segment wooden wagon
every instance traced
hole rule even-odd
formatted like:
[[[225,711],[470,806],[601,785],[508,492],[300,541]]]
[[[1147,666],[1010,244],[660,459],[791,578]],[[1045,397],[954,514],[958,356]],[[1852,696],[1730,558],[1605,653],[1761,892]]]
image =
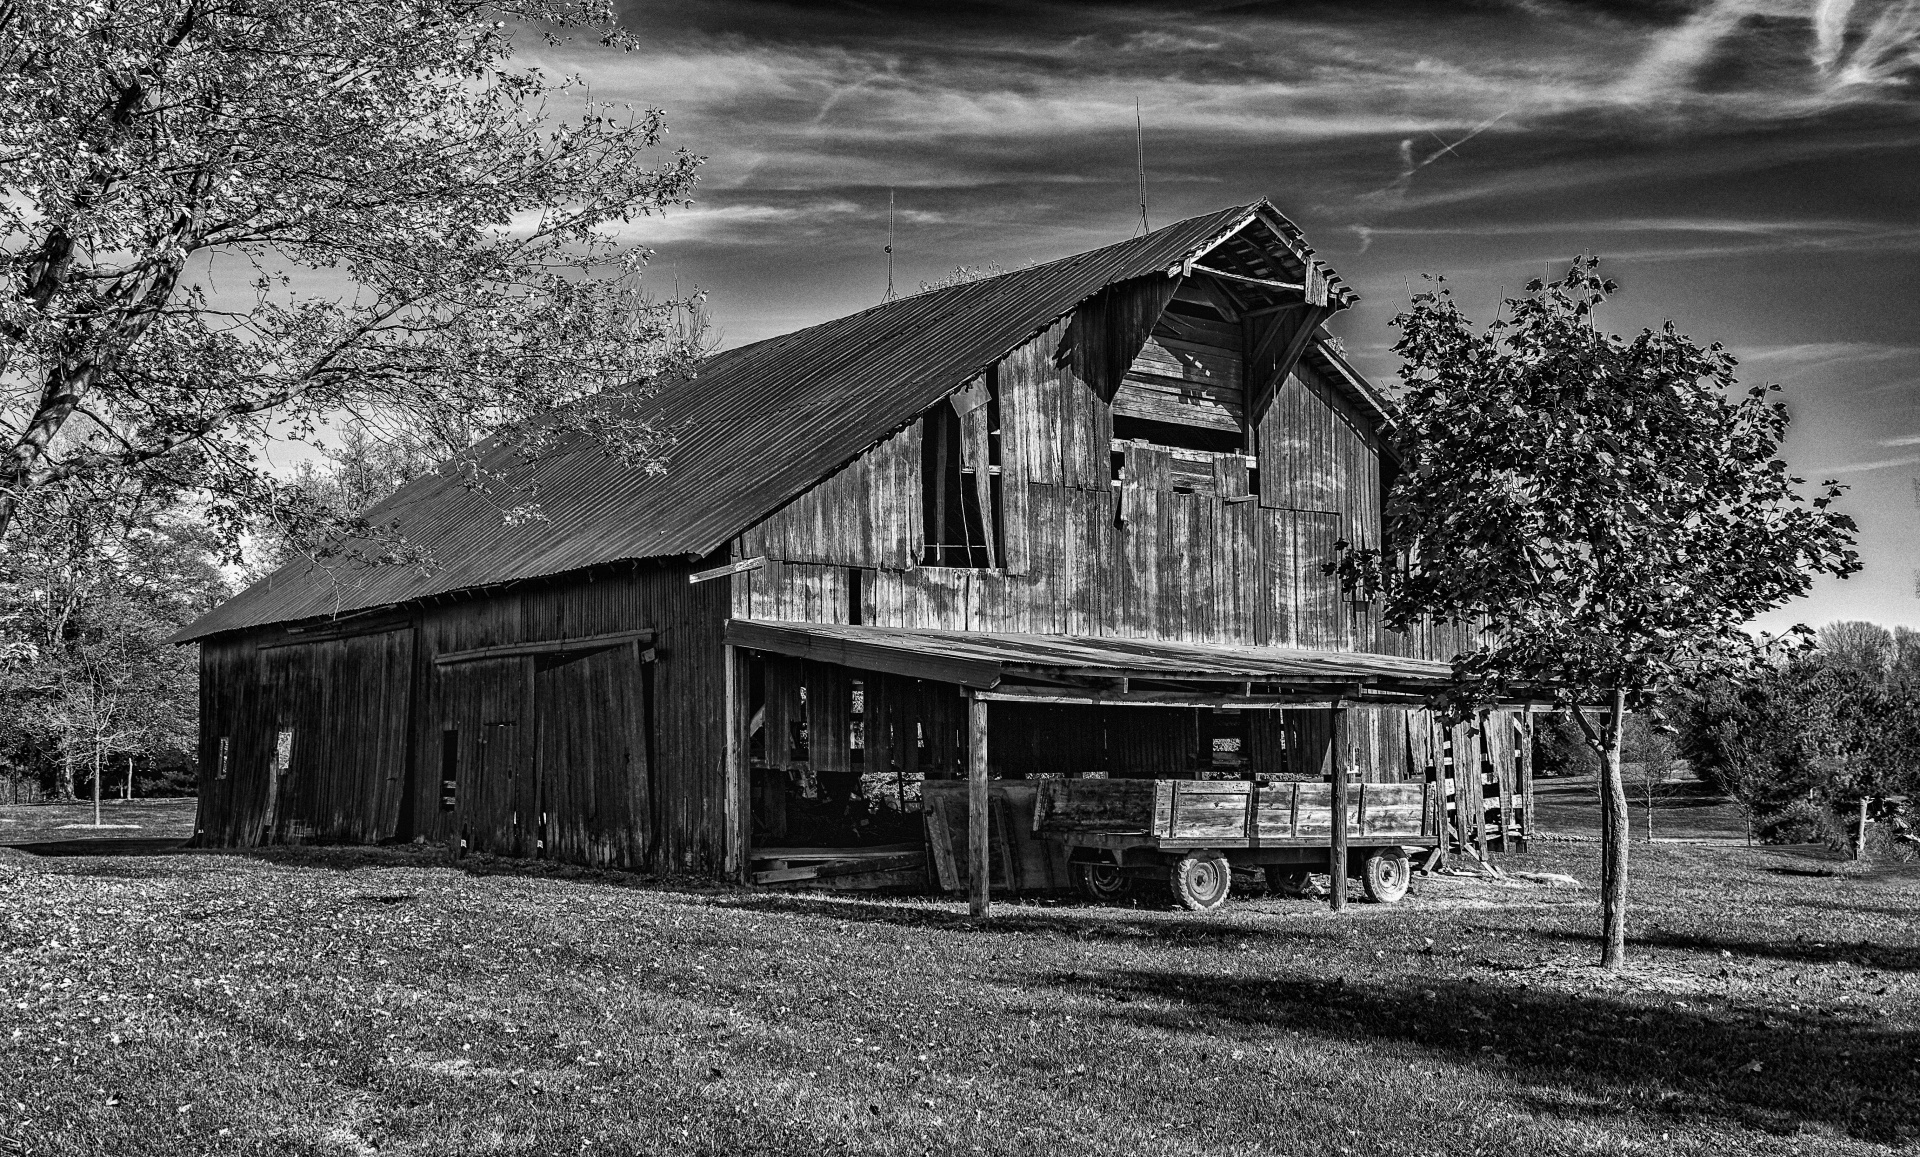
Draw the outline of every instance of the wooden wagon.
[[[990,833],[988,862],[994,886],[1019,889],[1075,887],[1100,903],[1156,892],[1193,911],[1214,910],[1227,900],[1233,869],[1262,870],[1271,886],[1298,886],[1310,872],[1328,872],[1336,843],[1344,843],[1345,877],[1358,877],[1368,898],[1390,904],[1405,895],[1412,874],[1408,851],[1434,848],[1444,836],[1440,802],[1429,784],[1352,783],[1347,786],[1344,831],[1336,831],[1333,783],[1220,781],[1164,779],[1057,779],[993,782],[989,802]],[[928,781],[926,788],[929,845],[936,880],[957,891],[966,887],[968,801],[964,783]]]
[[[1336,839],[1333,783],[1110,779],[1048,781],[1039,786],[1034,815],[1034,832],[1063,845],[1078,885],[1092,898],[1110,902],[1141,886],[1165,885],[1178,903],[1197,912],[1217,908],[1227,900],[1233,868],[1262,868],[1273,885],[1297,881],[1313,870],[1328,870]],[[1394,903],[1405,894],[1411,877],[1407,848],[1433,848],[1440,840],[1440,826],[1428,784],[1359,783],[1346,791],[1345,876],[1360,878],[1369,899]]]

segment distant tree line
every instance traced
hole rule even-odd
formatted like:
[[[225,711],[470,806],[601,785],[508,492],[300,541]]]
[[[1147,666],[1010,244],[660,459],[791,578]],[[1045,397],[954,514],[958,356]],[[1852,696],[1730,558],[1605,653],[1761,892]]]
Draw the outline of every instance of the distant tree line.
[[[1845,847],[1856,837],[1862,799],[1871,821],[1869,851],[1878,845],[1909,858],[1915,851],[1913,804],[1920,799],[1920,631],[1849,620],[1821,628],[1815,647],[1757,665],[1745,677],[1716,679],[1685,693],[1672,707],[1678,751],[1705,778],[1743,807],[1760,838],[1775,842],[1821,841]]]
[[[169,638],[239,588],[290,561],[312,556],[298,528],[264,519],[257,532],[236,542],[209,523],[196,496],[148,472],[109,479],[74,479],[21,514],[0,565],[0,803],[91,796],[96,775],[104,798],[192,793],[197,762],[198,686],[195,649],[170,643]],[[335,443],[290,469],[286,482],[351,515],[365,510],[407,481],[435,467],[429,446],[373,436],[357,423],[335,430]]]
[[[0,802],[73,797],[99,777],[103,797],[176,792],[191,789],[198,691],[192,651],[166,643],[169,637],[230,592],[211,534],[179,490],[146,475],[103,480],[76,479],[52,489],[19,518],[0,565],[0,789]]]

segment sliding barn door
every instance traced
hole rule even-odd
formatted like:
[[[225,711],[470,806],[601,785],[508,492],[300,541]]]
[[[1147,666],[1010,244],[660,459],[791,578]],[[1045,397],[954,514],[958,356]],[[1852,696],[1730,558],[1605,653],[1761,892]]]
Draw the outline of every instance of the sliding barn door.
[[[443,671],[443,743],[455,754],[451,774],[455,838],[467,840],[467,849],[503,855],[531,855],[534,851],[533,823],[538,801],[530,750],[530,658],[518,656],[461,663]]]
[[[534,661],[533,692],[539,817],[548,842],[545,853],[571,862],[637,868],[645,865],[651,841],[647,731],[643,690],[644,668],[637,645],[623,645],[586,653],[542,656]]]
[[[376,843],[396,834],[406,771],[414,638],[411,628],[262,649],[259,715],[242,760],[230,760],[230,771],[248,776],[255,810],[232,842],[243,844],[290,842]]]

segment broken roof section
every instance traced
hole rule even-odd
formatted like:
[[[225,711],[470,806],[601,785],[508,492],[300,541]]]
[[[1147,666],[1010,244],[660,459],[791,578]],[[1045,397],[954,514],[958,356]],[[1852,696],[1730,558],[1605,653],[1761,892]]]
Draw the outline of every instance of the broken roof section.
[[[506,523],[494,502],[466,488],[459,473],[423,476],[402,488],[368,513],[375,524],[391,522],[434,557],[435,568],[387,567],[339,574],[300,561],[282,568],[186,628],[176,642],[271,624],[342,615],[459,591],[530,580],[618,561],[707,554],[867,450],[1109,285],[1137,277],[1229,272],[1232,293],[1260,301],[1291,290],[1342,309],[1356,297],[1306,246],[1297,229],[1264,200],[1182,221],[1134,239],[1006,274],[904,297],[846,317],[717,354],[690,380],[674,383],[638,403],[659,427],[680,432],[664,473],[651,475],[608,458],[589,437],[569,434],[532,466],[521,465],[508,444],[482,447],[481,467],[518,485],[535,485],[545,519]]]

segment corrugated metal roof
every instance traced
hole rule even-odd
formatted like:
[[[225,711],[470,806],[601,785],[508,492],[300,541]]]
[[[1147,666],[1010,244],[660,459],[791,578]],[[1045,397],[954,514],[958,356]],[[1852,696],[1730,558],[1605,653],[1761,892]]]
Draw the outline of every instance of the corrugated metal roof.
[[[341,614],[462,590],[547,576],[621,560],[708,553],[884,438],[1109,284],[1174,268],[1260,218],[1300,257],[1311,260],[1289,223],[1264,201],[1185,220],[1129,241],[986,279],[919,294],[713,356],[696,378],[664,388],[643,403],[661,427],[683,431],[663,475],[621,466],[585,436],[570,436],[531,467],[517,465],[511,446],[483,450],[483,467],[520,483],[536,483],[544,520],[507,524],[494,502],[465,488],[459,475],[421,477],[371,511],[373,522],[396,521],[403,533],[429,550],[438,565],[428,573],[396,566],[339,576],[302,562],[282,568],[197,621],[175,638],[184,641],[242,628]],[[1344,302],[1351,293],[1334,278],[1334,293]]]
[[[984,688],[996,687],[1004,677],[1119,678],[1181,682],[1246,682],[1337,690],[1354,685],[1382,683],[1439,692],[1454,683],[1449,663],[1373,653],[1317,651],[1290,648],[1221,646],[1141,639],[937,630],[735,619],[727,625],[727,641],[741,646]]]

